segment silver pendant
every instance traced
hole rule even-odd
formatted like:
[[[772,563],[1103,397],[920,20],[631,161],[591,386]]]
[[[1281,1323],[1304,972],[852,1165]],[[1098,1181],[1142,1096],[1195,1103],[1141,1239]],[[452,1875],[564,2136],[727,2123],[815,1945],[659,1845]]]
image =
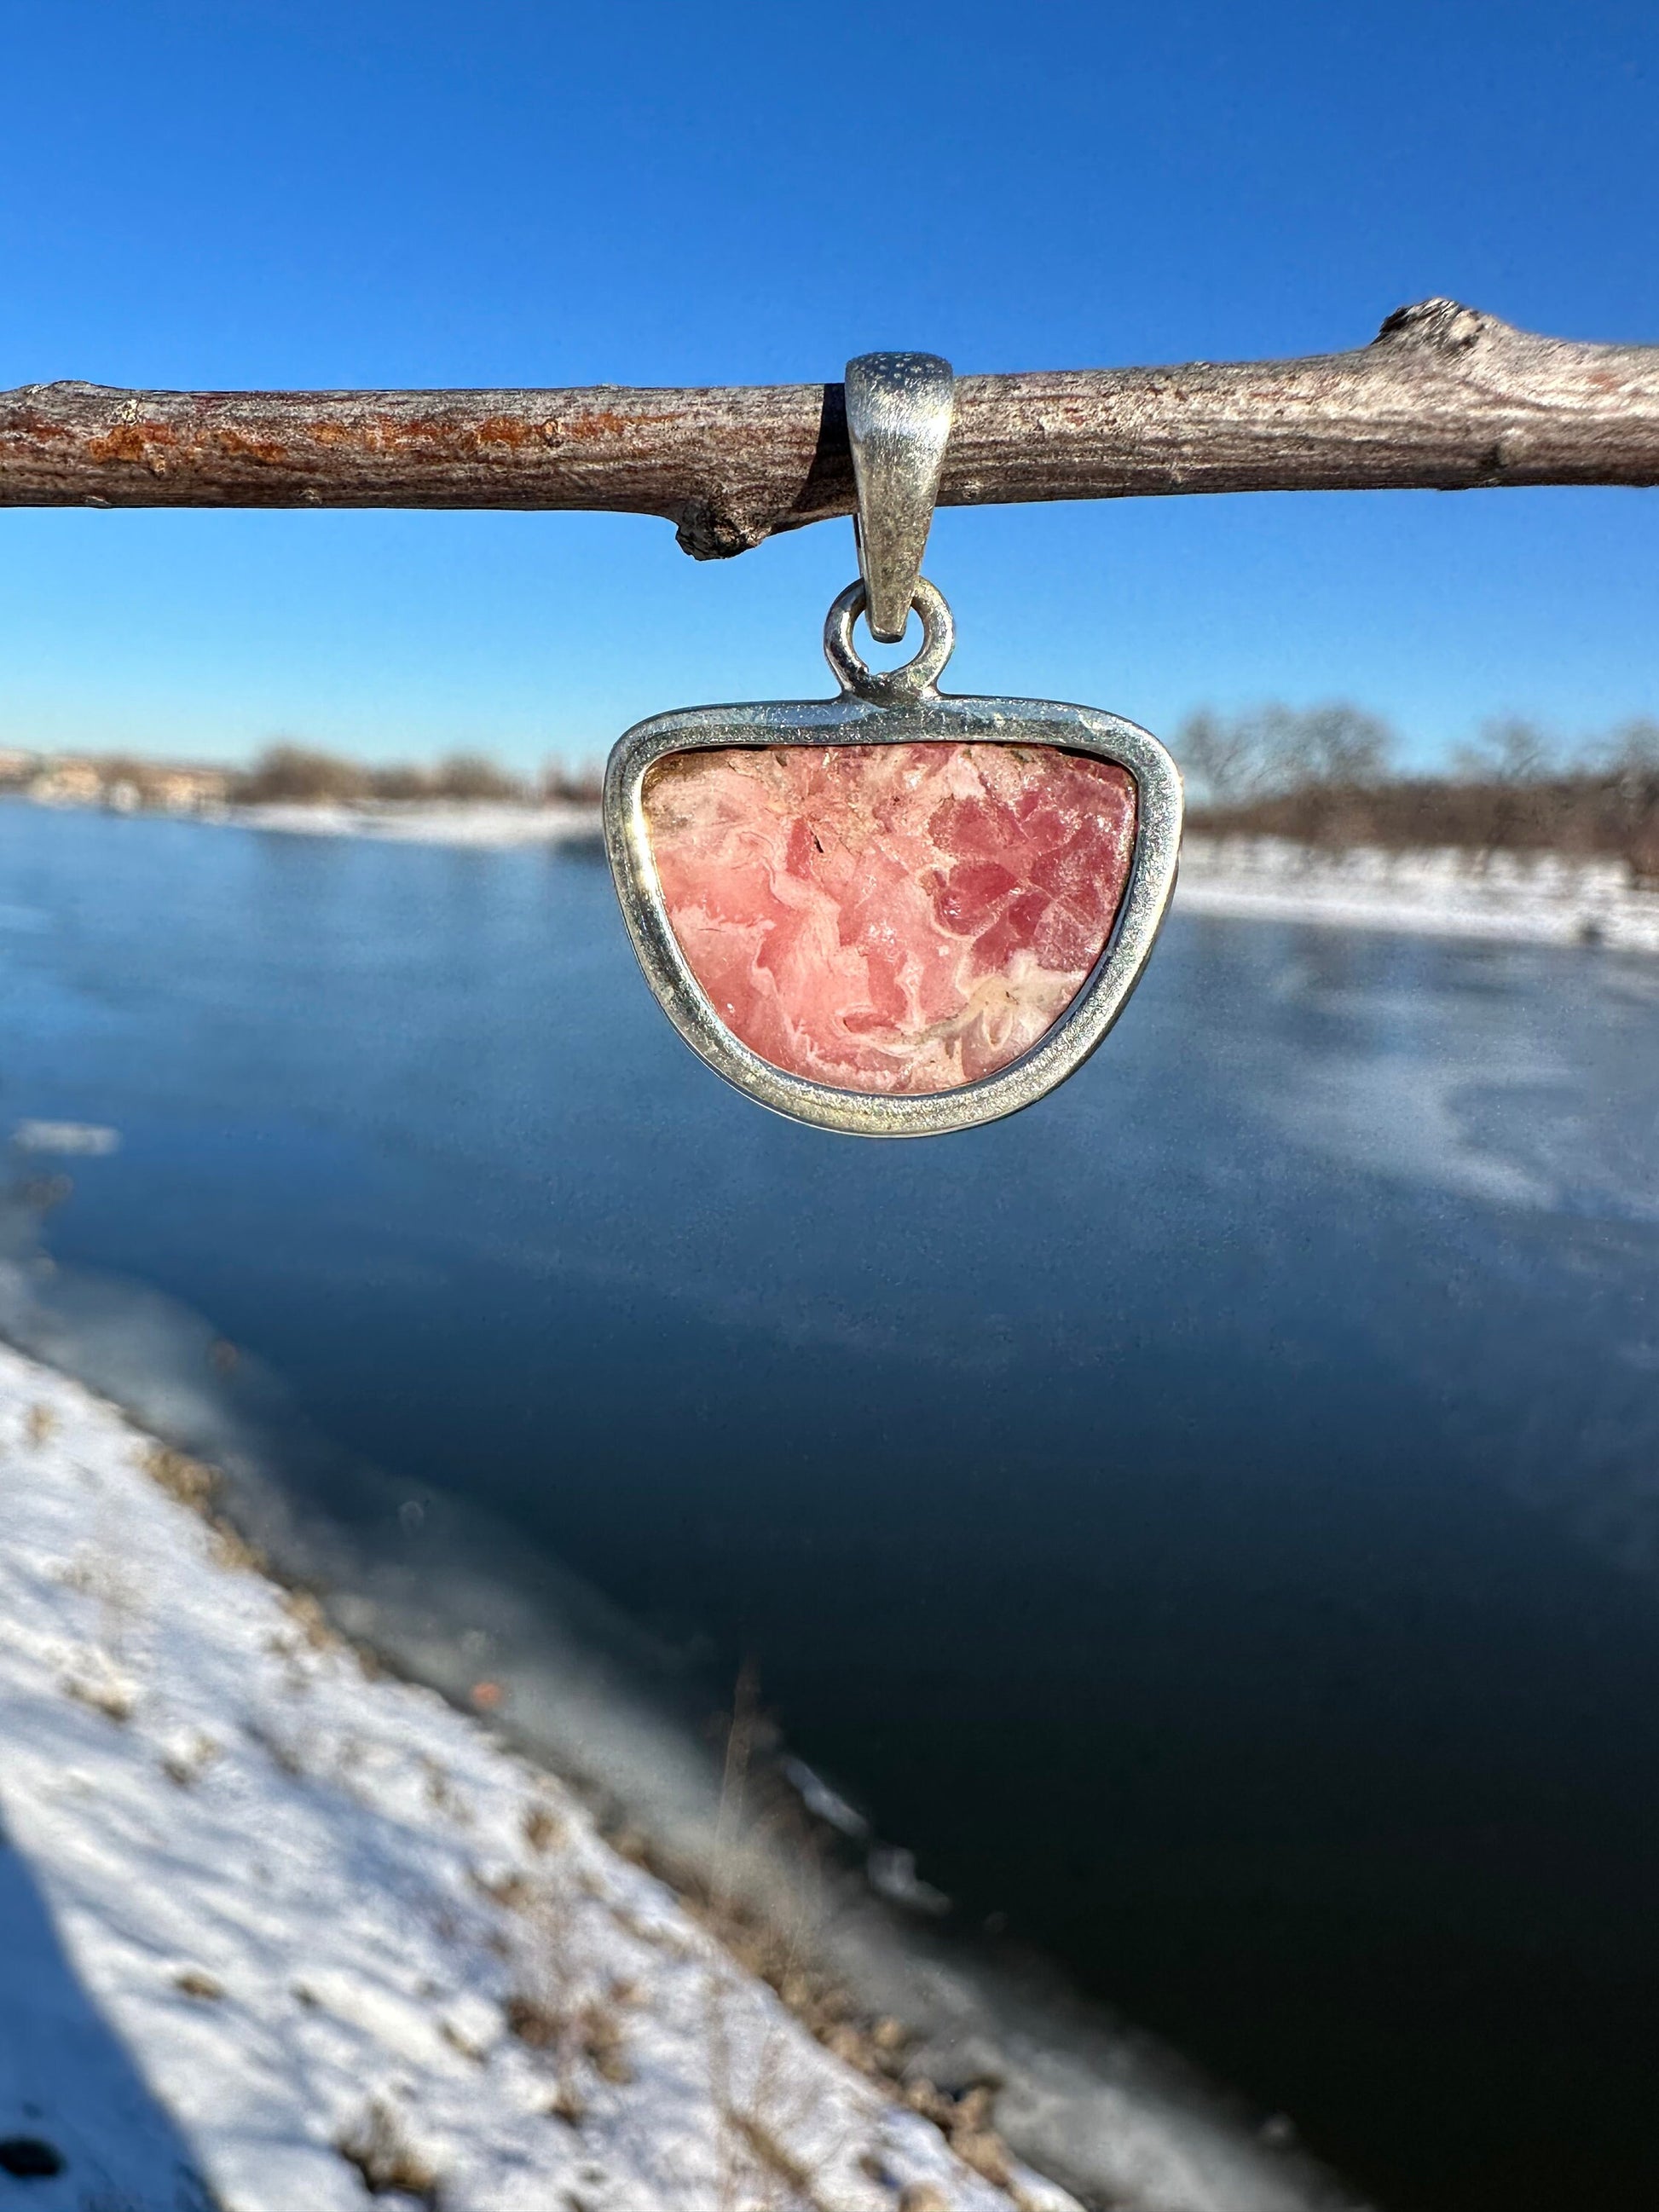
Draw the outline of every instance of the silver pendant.
[[[858,485],[860,577],[830,607],[823,647],[841,692],[834,700],[689,708],[651,717],[618,740],[607,767],[604,805],[607,849],[623,915],[647,980],[682,1036],[720,1075],[773,1111],[823,1127],[866,1136],[923,1135],[972,1127],[1026,1107],[1070,1075],[1102,1041],[1127,1003],[1154,943],[1175,884],[1182,805],[1179,771],[1157,738],[1118,715],[1050,702],[941,694],[936,687],[955,641],[948,606],[919,572],[950,422],[951,372],[932,356],[874,355],[848,364],[848,420]],[[862,612],[877,638],[896,641],[913,607],[924,625],[921,651],[896,670],[872,672],[854,649],[853,626]]]

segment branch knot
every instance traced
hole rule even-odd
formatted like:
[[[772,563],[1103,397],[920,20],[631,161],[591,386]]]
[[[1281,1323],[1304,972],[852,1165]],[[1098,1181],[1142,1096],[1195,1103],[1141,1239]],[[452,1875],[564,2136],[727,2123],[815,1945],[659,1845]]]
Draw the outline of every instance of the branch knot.
[[[709,497],[696,496],[685,501],[677,526],[677,541],[682,550],[698,561],[727,559],[756,548],[770,534],[771,524],[747,521]]]
[[[1494,328],[1500,327],[1498,319],[1448,298],[1436,297],[1394,310],[1382,322],[1375,343],[1413,344],[1447,355],[1466,351]]]

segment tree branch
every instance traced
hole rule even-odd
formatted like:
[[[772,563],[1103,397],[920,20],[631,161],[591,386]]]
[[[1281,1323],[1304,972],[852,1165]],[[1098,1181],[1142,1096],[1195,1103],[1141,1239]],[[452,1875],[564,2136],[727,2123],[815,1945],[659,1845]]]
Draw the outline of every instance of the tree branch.
[[[473,507],[610,510],[657,514],[675,522],[683,548],[702,559],[747,550],[774,532],[853,511],[853,482],[840,385],[740,388],[284,393],[137,392],[60,382],[0,394],[0,505]],[[939,494],[941,505],[1236,491],[1659,483],[1659,347],[1575,343],[1538,337],[1439,299],[1396,312],[1366,348],[1302,360],[962,377]]]

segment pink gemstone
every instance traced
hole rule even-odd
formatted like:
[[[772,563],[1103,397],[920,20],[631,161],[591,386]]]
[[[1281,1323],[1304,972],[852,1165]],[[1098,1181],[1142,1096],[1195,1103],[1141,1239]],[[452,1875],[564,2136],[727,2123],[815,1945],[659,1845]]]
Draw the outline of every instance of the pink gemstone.
[[[650,774],[643,801],[667,914],[688,965],[730,1030],[764,1060],[800,1076],[851,1091],[927,1093],[951,1090],[1001,1069],[1031,1048],[1072,1003],[1104,948],[1128,877],[1135,837],[1135,785],[1121,768],[1048,746],[933,744],[696,750],[667,757]]]

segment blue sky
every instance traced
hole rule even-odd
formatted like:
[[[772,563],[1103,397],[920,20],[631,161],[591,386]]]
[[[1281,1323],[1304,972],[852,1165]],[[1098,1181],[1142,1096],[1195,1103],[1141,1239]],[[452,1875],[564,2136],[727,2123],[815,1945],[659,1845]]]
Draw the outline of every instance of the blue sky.
[[[1659,12],[1650,5],[1117,6],[1050,0],[996,7],[430,4],[0,1],[0,386],[62,377],[182,387],[816,380],[878,345],[940,350],[963,372],[1289,354],[1363,343],[1396,304],[1441,292],[1561,335],[1659,340]],[[854,566],[848,525],[821,525],[727,564],[692,564],[653,520],[567,515],[138,514],[0,510],[0,740],[241,757],[278,733],[383,757],[477,744],[516,760],[597,754],[639,715],[698,700],[823,693],[822,613]],[[942,513],[927,565],[956,607],[962,641],[947,684],[1085,700],[1170,730],[1191,707],[1350,696],[1391,714],[1425,757],[1464,739],[1486,714],[1532,712],[1566,735],[1659,708],[1659,492],[1552,491],[1182,499]]]

